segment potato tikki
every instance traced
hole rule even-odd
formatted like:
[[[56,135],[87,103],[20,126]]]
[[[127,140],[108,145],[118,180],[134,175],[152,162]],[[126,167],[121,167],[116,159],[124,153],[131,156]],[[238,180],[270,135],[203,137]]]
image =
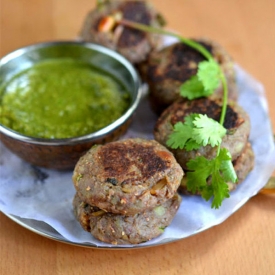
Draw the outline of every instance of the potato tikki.
[[[89,221],[85,222],[86,226],[83,226],[83,219],[79,213],[84,213],[78,202],[74,203],[78,219],[84,228],[88,228],[95,237],[99,237],[100,228],[95,228],[88,225],[94,215],[100,214],[105,223],[110,224],[114,221],[123,222],[120,233],[114,231],[112,237],[104,235],[99,239],[116,243],[120,243],[119,238],[114,237],[118,234],[120,236],[127,231],[129,224],[138,223],[137,228],[133,227],[134,231],[140,226],[145,227],[144,223],[148,224],[147,218],[153,217],[162,220],[160,223],[162,228],[166,227],[170,223],[178,208],[180,200],[177,197],[177,190],[181,182],[183,175],[183,171],[171,152],[154,140],[147,140],[139,138],[133,138],[111,142],[104,145],[98,145],[91,148],[79,161],[76,165],[73,175],[73,180],[77,195],[77,201],[81,201],[81,205],[85,204],[89,209]],[[150,239],[160,234],[154,222],[147,237],[143,235],[137,239],[128,236],[128,243],[134,243]],[[162,208],[161,215],[154,213]],[[95,221],[98,226],[102,226],[101,221]],[[174,211],[167,208],[173,205]],[[98,213],[90,214],[90,211]],[[111,234],[109,229],[105,229],[110,233]],[[126,236],[122,239],[125,241]]]
[[[150,94],[150,100],[153,110],[158,114],[159,114],[176,100],[180,97],[180,86],[197,73],[199,63],[207,59],[203,56],[200,52],[181,42],[177,42],[169,46],[165,47],[159,51],[155,51],[150,54],[146,62],[139,65],[139,71],[144,81],[148,83]],[[198,43],[210,52],[223,71],[227,80],[229,92],[229,97],[232,101],[237,99],[237,91],[233,59],[230,56],[219,44],[209,39],[202,38],[193,40]],[[214,96],[222,97],[223,93],[223,88],[220,82],[220,84],[214,92]]]
[[[102,1],[87,15],[80,33],[80,38],[85,41],[97,43],[118,52],[128,59],[131,62],[135,64],[145,60],[150,52],[161,44],[162,38],[156,34],[148,33],[125,26],[117,23],[120,19],[124,19],[150,26],[160,28],[165,24],[162,15],[149,3],[145,1],[126,1],[117,0],[113,1]]]

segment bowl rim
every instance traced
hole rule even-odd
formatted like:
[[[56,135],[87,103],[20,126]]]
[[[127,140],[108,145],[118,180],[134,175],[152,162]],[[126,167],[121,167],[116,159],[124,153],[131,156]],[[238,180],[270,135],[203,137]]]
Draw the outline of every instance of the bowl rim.
[[[12,129],[7,127],[0,123],[0,137],[2,133],[3,134],[9,137],[25,143],[31,143],[31,144],[56,146],[61,145],[70,145],[78,143],[82,143],[95,140],[104,136],[113,130],[114,130],[120,126],[130,118],[136,109],[141,99],[142,95],[142,85],[141,80],[138,73],[132,64],[123,56],[117,52],[106,47],[95,43],[90,42],[67,40],[60,41],[50,41],[37,43],[22,47],[15,50],[7,54],[0,59],[0,68],[8,62],[13,59],[21,55],[34,49],[54,46],[63,45],[75,45],[80,46],[97,51],[115,59],[125,67],[133,78],[135,89],[136,87],[136,95],[125,113],[120,117],[116,120],[110,124],[99,130],[85,135],[75,137],[55,139],[45,138],[39,138],[25,135]]]

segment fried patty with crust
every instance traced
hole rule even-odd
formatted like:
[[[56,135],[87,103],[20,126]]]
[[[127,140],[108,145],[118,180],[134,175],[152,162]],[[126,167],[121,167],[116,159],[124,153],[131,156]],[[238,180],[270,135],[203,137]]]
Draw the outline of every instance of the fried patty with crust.
[[[74,212],[75,216],[81,225],[83,229],[91,233],[96,238],[104,242],[116,245],[119,244],[137,244],[148,241],[162,234],[164,230],[172,221],[179,208],[181,200],[181,197],[176,193],[173,197],[169,199],[161,205],[156,206],[152,209],[131,216],[109,213],[83,202],[80,197],[76,194],[73,201]]]
[[[153,51],[145,62],[139,65],[139,69],[142,79],[149,84],[149,97],[152,108],[157,114],[159,114],[176,100],[180,97],[180,86],[197,73],[199,63],[206,60],[204,56],[196,50],[185,44],[180,42],[177,42],[158,51]],[[237,90],[234,66],[231,56],[217,43],[209,39],[203,38],[197,38],[193,41],[197,42],[203,46],[210,52],[221,67],[225,75],[227,81],[229,93],[229,99],[233,100],[237,100]],[[221,82],[219,86],[214,92],[214,96],[222,97],[223,93],[223,88]]]
[[[158,119],[154,129],[154,135],[156,140],[160,143],[165,146],[170,135],[173,131],[173,126],[178,122],[184,122],[185,117],[193,113],[197,113],[205,115],[219,122],[222,105],[222,100],[218,98],[215,99],[205,98],[196,99],[191,101],[180,98],[165,110]],[[250,120],[248,114],[235,102],[230,102],[227,106],[227,110],[224,125],[227,131],[226,135],[222,139],[221,148],[225,148],[228,149],[232,157],[232,161],[239,157],[243,151],[247,143],[250,131]],[[214,158],[218,148],[207,145],[208,146],[203,146],[196,150],[188,151],[185,149],[173,149],[169,148],[173,153],[178,162],[184,170],[187,169],[187,162],[192,159],[196,158],[198,156],[203,156],[209,159]]]
[[[250,172],[251,172],[254,167],[255,157],[250,142],[247,142],[247,143],[243,151],[239,157],[234,161],[233,162],[233,166],[237,176],[238,180],[236,183],[229,182],[227,183],[229,191],[233,191],[236,187],[239,184],[243,182],[249,173]],[[184,194],[190,194],[190,193],[187,189],[187,178],[183,176],[179,189],[178,188],[179,193]],[[197,195],[201,195],[198,191]]]
[[[169,199],[173,197],[180,184],[183,175],[183,171],[171,152],[166,148],[154,140],[148,140],[136,138],[116,141],[103,145],[94,146],[79,160],[75,167],[72,179],[77,192],[80,197],[84,202],[97,207],[105,211],[125,215],[131,215],[151,209]]]
[[[145,32],[121,25],[116,25],[108,31],[99,31],[99,27],[103,19],[110,15],[120,12],[123,18],[132,21],[155,27],[160,28],[165,24],[163,17],[151,4],[145,1],[122,1],[115,0],[113,1],[105,1],[104,3],[100,3],[97,7],[88,13],[85,20],[80,34],[80,38],[86,41],[100,44],[118,52],[127,58],[131,63],[138,63],[145,60],[150,52],[154,49],[159,47],[162,42],[160,35]]]

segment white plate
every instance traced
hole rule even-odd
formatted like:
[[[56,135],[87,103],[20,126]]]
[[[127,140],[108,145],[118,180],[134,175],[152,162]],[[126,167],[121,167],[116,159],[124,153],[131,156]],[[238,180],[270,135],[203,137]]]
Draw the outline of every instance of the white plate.
[[[22,226],[36,233],[51,239],[71,244],[94,248],[123,249],[147,247],[164,244],[191,236],[221,223],[242,206],[265,185],[275,168],[275,151],[272,131],[263,87],[236,64],[238,84],[240,91],[239,103],[250,115],[252,127],[250,138],[256,157],[255,167],[244,182],[238,186],[236,190],[231,193],[230,198],[226,199],[218,210],[210,209],[211,202],[206,202],[198,196],[184,196],[180,208],[171,225],[167,227],[162,235],[150,241],[137,245],[111,245],[96,240],[89,233],[84,231],[74,217],[72,207],[72,200],[75,191],[71,179],[72,172],[59,172],[35,167],[21,160],[11,153],[0,142],[0,210],[10,218]],[[125,137],[140,137],[153,138],[152,133],[156,117],[151,111],[146,96],[142,101],[138,109],[132,125]]]

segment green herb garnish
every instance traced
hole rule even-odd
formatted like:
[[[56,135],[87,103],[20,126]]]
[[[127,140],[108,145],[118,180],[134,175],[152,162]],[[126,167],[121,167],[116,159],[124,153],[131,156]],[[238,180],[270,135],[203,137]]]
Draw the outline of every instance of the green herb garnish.
[[[222,138],[226,133],[226,129],[219,123],[205,115],[199,114],[191,114],[185,118],[185,123],[179,122],[174,125],[174,130],[167,141],[167,145],[173,149],[181,148],[189,151],[198,149],[202,146],[211,145],[212,147],[217,146],[217,152],[216,157],[210,160],[202,156],[197,157],[187,163],[188,172],[187,173],[187,189],[195,194],[198,190],[204,199],[208,200],[213,196],[212,207],[219,208],[219,207],[224,199],[229,197],[229,192],[227,182],[236,182],[237,178],[234,168],[231,161],[231,156],[228,150],[224,148],[220,149]]]
[[[217,148],[216,156],[210,160],[202,156],[197,157],[186,164],[189,170],[187,173],[187,189],[194,193],[199,191],[204,199],[208,201],[209,199],[213,198],[211,207],[216,209],[220,207],[224,199],[229,197],[229,191],[227,182],[237,182],[237,177],[232,162],[232,158],[229,151],[221,146],[222,138],[226,135],[226,130],[223,126],[227,107],[228,93],[227,81],[222,70],[210,52],[200,44],[190,39],[185,38],[177,34],[161,29],[122,19],[117,23],[143,31],[148,32],[171,36],[176,38],[181,42],[198,51],[207,59],[199,63],[197,74],[181,85],[180,90],[180,94],[190,100],[211,95],[218,87],[221,82],[223,89],[223,100],[221,113],[219,123],[205,115],[199,114],[192,114],[186,117],[184,122],[179,122],[174,125],[174,130],[167,141],[167,145],[174,149],[178,148],[188,150],[198,149],[202,146],[210,145]]]
[[[206,159],[205,157],[201,156],[189,161],[187,164],[188,169],[193,172],[187,172],[187,187],[189,191],[193,192],[200,191],[204,199],[208,200],[213,197],[211,208],[219,208],[221,204],[224,199],[229,197],[228,185],[225,183],[229,181],[235,182],[237,178],[231,161],[231,157],[227,149],[223,148],[216,157],[211,160]]]
[[[180,88],[180,92],[181,96],[186,97],[190,100],[204,96],[208,96],[212,94],[214,90],[218,87],[220,83],[219,76],[220,71],[218,63],[215,60],[211,59],[208,61],[204,61],[200,62],[198,66],[198,70],[197,74],[193,76],[188,80],[182,84]]]
[[[205,115],[199,114],[192,114],[185,117],[185,122],[179,122],[174,125],[174,132],[170,135],[168,140],[167,145],[173,149],[178,149],[176,148],[184,149],[184,148],[188,151],[195,149],[197,149],[202,146],[205,146],[209,144],[213,147],[221,144],[222,138],[226,133],[226,130],[221,124]]]

